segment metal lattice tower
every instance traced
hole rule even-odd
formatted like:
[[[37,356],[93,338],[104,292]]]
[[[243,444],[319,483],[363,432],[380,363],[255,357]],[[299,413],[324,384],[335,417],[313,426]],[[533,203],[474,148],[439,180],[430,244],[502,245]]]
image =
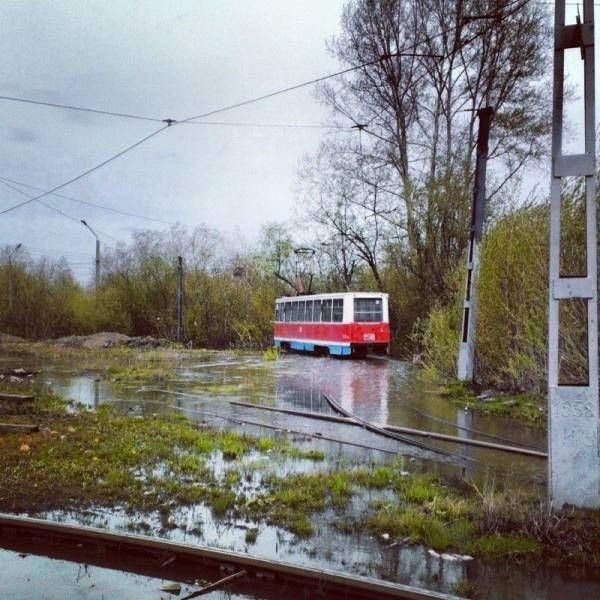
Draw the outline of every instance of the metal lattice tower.
[[[578,17],[576,24],[565,25],[565,0],[555,0],[553,118],[550,229],[548,397],[549,419],[548,443],[549,447],[549,499],[556,508],[568,503],[585,507],[600,507],[600,454],[599,431],[598,351],[597,294],[597,249],[595,158],[594,9],[593,0],[583,0],[583,24]],[[564,177],[583,177],[585,181],[585,229],[586,273],[568,276],[561,274],[561,206]],[[580,48],[584,71],[585,153],[564,155],[562,151],[565,49]],[[566,359],[561,343],[564,324],[561,320],[561,312],[574,307],[581,307],[583,331],[587,326],[587,376],[585,380],[574,382],[563,376],[561,367]],[[578,350],[586,351],[584,341]]]

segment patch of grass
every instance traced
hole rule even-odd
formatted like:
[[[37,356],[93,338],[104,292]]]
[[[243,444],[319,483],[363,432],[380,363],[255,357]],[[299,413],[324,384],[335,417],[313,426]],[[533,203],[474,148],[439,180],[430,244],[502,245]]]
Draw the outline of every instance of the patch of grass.
[[[230,490],[221,488],[215,488],[212,493],[209,502],[215,517],[218,518],[225,516],[228,512],[234,508],[237,498],[235,493]]]
[[[383,489],[391,486],[394,476],[394,470],[389,466],[385,465],[381,465],[371,469],[360,468],[355,471],[353,479],[357,484],[368,488]]]
[[[275,361],[279,359],[280,355],[279,348],[273,346],[268,348],[263,352],[263,360],[266,361]]]
[[[472,542],[467,548],[472,553],[480,555],[486,558],[496,558],[500,556],[514,555],[533,554],[539,552],[539,543],[530,537],[519,535],[507,535],[495,534],[482,537]]]
[[[115,382],[152,382],[163,381],[168,378],[173,376],[174,372],[172,368],[167,365],[149,364],[144,366],[119,367],[113,366],[109,367],[106,371],[106,376],[111,380]]]
[[[316,461],[321,461],[325,459],[325,453],[321,450],[314,449],[308,450],[303,450],[293,446],[282,449],[284,453],[291,458],[296,459],[304,459]]]
[[[309,535],[313,531],[309,518],[315,514],[324,510],[328,507],[334,507],[338,510],[343,510],[347,505],[351,496],[351,488],[349,482],[350,472],[334,471],[330,473],[323,472],[308,474],[295,474],[287,477],[267,476],[263,481],[267,490],[247,505],[246,510],[247,517],[257,519],[267,515],[269,522],[281,526],[302,537]]]
[[[457,583],[454,590],[454,593],[459,596],[475,600],[480,598],[480,593],[477,587],[473,584],[466,578],[461,578]]]
[[[276,445],[273,439],[269,438],[260,438],[257,443],[257,449],[262,452],[266,452],[272,450],[276,447]]]
[[[226,395],[239,394],[241,387],[239,384],[225,383],[206,383],[202,384],[198,384],[192,389],[192,393],[205,394],[207,393],[217,395]]]
[[[304,538],[310,537],[313,533],[314,530],[312,525],[308,519],[305,515],[296,515],[287,522],[287,528],[293,533],[299,537]]]
[[[245,543],[251,545],[255,543],[257,539],[258,535],[258,529],[250,528],[252,529],[247,529],[245,535]]]
[[[539,395],[531,394],[510,394],[494,393],[491,397],[484,399],[478,399],[476,394],[467,383],[457,381],[451,381],[439,390],[440,395],[449,399],[455,404],[462,407],[467,407],[475,412],[496,415],[513,419],[542,429],[547,426],[545,399]]]

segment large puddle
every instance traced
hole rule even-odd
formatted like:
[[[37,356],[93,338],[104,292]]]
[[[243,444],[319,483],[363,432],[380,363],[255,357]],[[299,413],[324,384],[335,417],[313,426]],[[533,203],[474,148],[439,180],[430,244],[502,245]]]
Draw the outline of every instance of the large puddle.
[[[529,486],[545,486],[546,464],[544,460],[458,444],[447,444],[427,438],[418,440],[420,445],[405,444],[348,424],[264,409],[273,409],[337,415],[325,397],[336,400],[343,408],[370,422],[421,429],[500,443],[521,444],[545,450],[545,434],[539,430],[457,408],[418,381],[409,364],[382,358],[350,361],[289,354],[276,361],[265,362],[260,355],[207,352],[183,361],[170,380],[145,385],[123,384],[100,379],[93,373],[82,373],[70,365],[44,366],[41,376],[60,395],[92,407],[108,402],[131,414],[148,414],[178,410],[193,420],[257,435],[291,435],[299,447],[325,450],[325,462],[295,461],[276,465],[279,475],[287,470],[327,469],[340,463],[364,465],[402,459],[401,468],[410,472],[429,471],[465,474],[473,478],[515,479]],[[160,515],[131,515],[119,510],[81,513],[55,512],[49,518],[158,535],[171,539],[220,547],[276,559],[370,576],[452,593],[465,577],[477,585],[485,598],[600,597],[600,584],[591,573],[566,574],[557,570],[540,572],[534,576],[515,564],[508,579],[502,569],[477,562],[433,555],[424,547],[391,543],[362,530],[346,534],[329,525],[332,515],[321,515],[310,540],[301,540],[286,531],[265,524],[216,520],[207,506],[199,505],[192,508],[179,508],[172,513],[175,527],[163,528]],[[247,529],[258,531],[255,540],[247,544]],[[572,585],[578,591],[561,594]]]

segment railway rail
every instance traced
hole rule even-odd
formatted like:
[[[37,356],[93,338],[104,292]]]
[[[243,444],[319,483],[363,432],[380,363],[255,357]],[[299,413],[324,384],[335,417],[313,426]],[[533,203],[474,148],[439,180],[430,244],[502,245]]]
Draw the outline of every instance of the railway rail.
[[[312,598],[337,598],[351,600],[382,599],[431,600],[460,600],[457,596],[396,583],[261,558],[236,552],[131,534],[4,514],[0,514],[0,546],[10,550],[62,559],[177,581],[186,582],[200,578],[216,581],[236,572],[241,575],[231,582],[229,590],[269,599],[285,597],[289,600]]]

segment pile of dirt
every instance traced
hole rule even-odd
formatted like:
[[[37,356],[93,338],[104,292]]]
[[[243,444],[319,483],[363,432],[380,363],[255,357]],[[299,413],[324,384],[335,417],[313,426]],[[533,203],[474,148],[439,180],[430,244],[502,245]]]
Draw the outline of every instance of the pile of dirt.
[[[4,342],[8,343],[13,342],[17,343],[20,342],[24,342],[28,341],[21,337],[12,335],[7,333],[0,332],[0,343]]]
[[[142,336],[132,337],[116,332],[101,332],[85,336],[69,336],[47,341],[53,344],[70,347],[77,347],[93,349],[106,348],[122,346],[145,348],[150,347],[150,348],[164,346],[170,343],[168,340],[154,338],[150,336]]]

